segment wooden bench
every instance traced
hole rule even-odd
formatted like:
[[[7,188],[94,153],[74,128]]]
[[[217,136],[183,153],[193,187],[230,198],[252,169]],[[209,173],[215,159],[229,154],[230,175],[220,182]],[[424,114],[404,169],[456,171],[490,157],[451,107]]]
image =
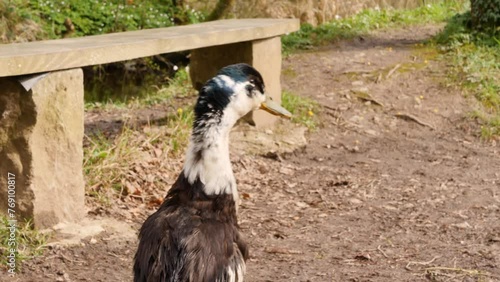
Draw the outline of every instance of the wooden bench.
[[[0,45],[0,209],[4,214],[7,210],[7,176],[15,175],[15,197],[17,218],[33,218],[36,227],[49,227],[61,222],[78,220],[85,215],[82,144],[84,128],[83,75],[81,67],[108,63],[191,49],[190,75],[194,85],[201,84],[214,75],[219,68],[232,63],[245,62],[254,66],[263,74],[268,93],[276,100],[280,101],[281,43],[280,36],[299,29],[299,21],[292,19],[244,19],[240,20],[223,20],[193,25],[135,31],[67,39]],[[253,116],[255,123],[262,126],[273,122],[272,117],[260,112]],[[30,78],[29,83],[19,83]]]

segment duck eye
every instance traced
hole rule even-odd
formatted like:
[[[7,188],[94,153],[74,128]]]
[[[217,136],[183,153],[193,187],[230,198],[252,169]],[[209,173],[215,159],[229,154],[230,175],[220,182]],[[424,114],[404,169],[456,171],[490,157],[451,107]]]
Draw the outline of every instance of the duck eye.
[[[250,84],[247,84],[249,85],[246,85],[246,90],[250,93],[255,89],[254,85]]]

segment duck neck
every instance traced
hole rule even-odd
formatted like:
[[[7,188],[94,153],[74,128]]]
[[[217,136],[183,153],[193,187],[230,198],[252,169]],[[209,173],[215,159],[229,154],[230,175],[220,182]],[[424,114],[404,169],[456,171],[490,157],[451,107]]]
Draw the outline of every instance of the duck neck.
[[[229,153],[229,133],[234,123],[226,123],[223,119],[218,121],[211,121],[209,120],[195,123],[187,153],[183,172],[189,183],[192,184],[199,179],[203,183],[202,187],[204,193],[208,195],[213,195],[232,194],[236,204],[238,197],[236,183],[233,173]]]

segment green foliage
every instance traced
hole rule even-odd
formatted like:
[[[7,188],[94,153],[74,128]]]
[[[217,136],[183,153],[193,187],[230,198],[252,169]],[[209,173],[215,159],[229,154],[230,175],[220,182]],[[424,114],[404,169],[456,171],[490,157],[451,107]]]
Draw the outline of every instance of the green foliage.
[[[350,38],[368,33],[371,30],[422,23],[441,22],[451,17],[459,11],[463,9],[463,1],[445,1],[437,3],[425,5],[416,9],[408,10],[383,10],[373,9],[365,10],[358,14],[344,19],[335,20],[317,27],[313,27],[308,24],[303,24],[299,31],[283,37],[282,41],[285,53],[294,50],[311,48],[312,46],[324,44],[334,40]]]
[[[474,29],[492,32],[496,31],[500,26],[500,0],[471,0],[471,22]]]
[[[484,111],[474,110],[470,115],[471,118],[478,120],[481,124],[480,133],[482,138],[486,139],[486,140],[494,138],[500,136],[500,115],[493,116],[483,112]]]
[[[297,95],[287,91],[282,92],[282,106],[288,110],[292,113],[292,122],[306,126],[310,130],[315,130],[319,124],[319,119],[317,114],[321,111],[320,105],[316,102],[308,98]]]
[[[18,0],[0,0],[0,43],[19,42],[19,41],[36,40],[43,38],[43,32],[33,20],[38,17],[36,11],[29,9],[26,1]]]
[[[195,23],[204,20],[204,15],[196,10],[174,6],[171,1],[121,0],[106,0],[102,1],[96,0],[83,1],[75,0],[61,0],[57,1],[45,0],[0,0],[0,10],[2,14],[2,19],[10,19],[11,25],[21,19],[29,19],[38,23],[44,31],[43,39],[62,37],[67,30],[64,23],[66,19],[70,19],[75,28],[73,36],[81,36],[142,29],[151,28],[167,27],[180,23]]]
[[[488,112],[474,116],[483,123],[482,130],[483,137],[487,138],[500,135],[500,33],[496,30],[492,35],[491,31],[481,31],[473,30],[471,24],[471,12],[469,11],[452,17],[443,31],[435,39],[435,43],[439,45],[440,49],[444,54],[444,59],[452,64],[452,78],[465,89],[476,96],[483,104]]]
[[[14,33],[15,25],[23,20],[23,18],[20,14],[16,12],[16,8],[10,1],[4,0],[0,0],[0,32],[2,33],[2,37],[11,38],[16,35],[12,33]]]
[[[21,222],[17,222],[17,227],[15,232],[15,236],[17,245],[16,262],[16,268],[19,269],[22,261],[43,254],[48,237],[48,235],[41,233],[34,229],[31,221],[28,220],[23,223]],[[5,267],[6,263],[7,255],[12,246],[9,246],[8,240],[10,236],[10,231],[7,227],[9,226],[9,218],[3,215],[0,215],[0,238],[2,238],[0,241],[0,264]]]
[[[482,127],[481,128],[481,133],[482,137],[486,139],[490,139],[494,137],[500,136],[500,116],[495,116],[497,117],[490,118],[486,118]]]
[[[114,32],[153,28],[166,27],[174,25],[176,16],[185,12],[172,5],[173,4],[157,1],[142,1],[138,0],[134,1],[107,0],[103,1],[96,0],[84,1],[75,0],[49,1],[30,0],[33,9],[39,11],[41,18],[52,25],[48,26],[48,34],[57,35],[62,33],[65,19],[70,17],[75,27],[76,36],[93,35]]]

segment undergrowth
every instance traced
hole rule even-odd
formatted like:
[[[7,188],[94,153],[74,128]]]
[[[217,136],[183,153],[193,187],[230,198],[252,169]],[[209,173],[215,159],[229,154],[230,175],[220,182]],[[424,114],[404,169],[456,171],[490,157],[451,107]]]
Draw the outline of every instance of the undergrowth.
[[[335,40],[346,39],[366,34],[370,31],[377,29],[406,26],[416,24],[443,22],[462,10],[464,5],[464,1],[446,1],[424,5],[415,9],[404,9],[406,10],[390,9],[383,10],[377,9],[367,9],[353,16],[341,19],[334,20],[316,27],[306,24],[301,25],[300,31],[287,35],[282,38],[284,52],[288,53],[294,50],[308,49],[314,46],[326,44]]]
[[[167,169],[166,163],[170,160],[179,156],[188,143],[193,119],[192,108],[180,108],[176,113],[167,117],[161,123],[137,128],[126,124],[116,136],[107,136],[102,133],[86,136],[89,145],[84,148],[84,173],[87,185],[87,194],[95,198],[103,204],[109,204],[110,199],[117,195],[124,196],[135,192],[129,186],[144,187],[155,185],[153,176],[141,174],[153,165],[159,169],[163,167]]]
[[[452,80],[478,99],[484,106],[485,110],[481,112],[477,111],[471,115],[482,123],[481,131],[482,137],[488,139],[496,136],[500,136],[500,30],[491,30],[487,32],[476,31],[471,29],[471,15],[469,11],[458,15],[450,19],[444,30],[436,37],[434,42],[440,49],[443,53],[443,59],[451,64],[451,71],[450,76]]]
[[[0,224],[1,222],[0,231],[0,265],[6,266],[7,260],[7,256],[9,253],[11,248],[17,248],[15,261],[16,265],[16,270],[19,270],[22,261],[41,255],[43,252],[49,236],[40,232],[33,228],[33,225],[31,221],[19,222],[16,223],[15,236],[15,241],[17,245],[9,245],[10,232],[9,225],[9,218],[4,215],[0,215]]]
[[[85,88],[85,105],[86,109],[107,108],[135,108],[147,105],[152,105],[160,103],[167,103],[175,97],[187,97],[195,94],[195,90],[190,85],[189,75],[185,68],[180,68],[172,78],[167,78],[161,82],[155,74],[149,74],[141,78],[141,82],[139,85],[136,81],[127,79],[127,77],[123,77],[116,83],[99,82],[99,78],[95,78],[89,86]]]
[[[39,40],[44,38],[44,33],[37,22],[32,19],[38,19],[38,14],[34,11],[27,8],[27,4],[23,1],[15,0],[0,0],[0,43],[21,42]]]

